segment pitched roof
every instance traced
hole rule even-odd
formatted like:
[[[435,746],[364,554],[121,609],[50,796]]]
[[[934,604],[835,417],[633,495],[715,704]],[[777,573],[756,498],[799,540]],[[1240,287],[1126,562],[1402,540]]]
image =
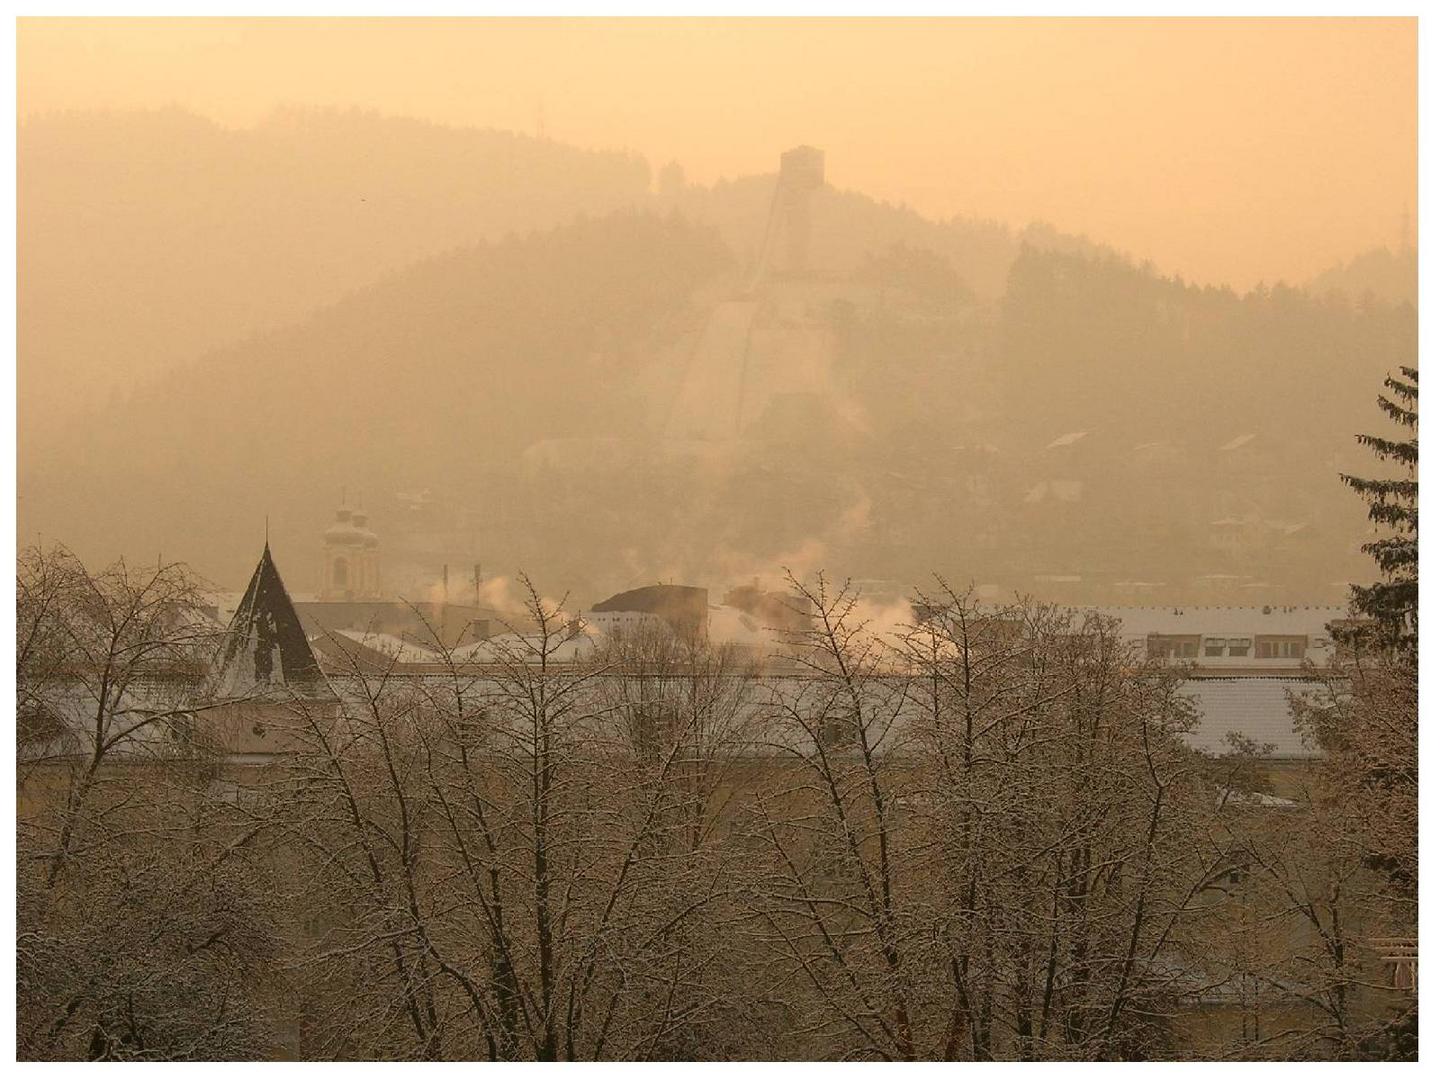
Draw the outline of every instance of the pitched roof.
[[[298,616],[276,568],[267,542],[256,570],[228,628],[211,669],[208,691],[218,698],[282,692],[309,699],[330,699],[335,696],[321,671]]]
[[[705,635],[709,612],[708,590],[702,587],[664,584],[655,584],[632,589],[615,595],[593,606],[590,610],[599,613],[620,612],[652,614],[666,620],[677,633],[684,635]]]

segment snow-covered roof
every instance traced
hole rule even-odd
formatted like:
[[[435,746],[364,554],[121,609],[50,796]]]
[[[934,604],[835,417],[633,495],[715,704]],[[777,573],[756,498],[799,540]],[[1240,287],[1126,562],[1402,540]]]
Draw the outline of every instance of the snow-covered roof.
[[[46,688],[42,698],[27,703],[21,710],[18,755],[21,760],[32,761],[48,758],[91,755],[95,748],[99,682],[78,678],[61,681]],[[172,748],[167,738],[168,725],[143,723],[146,718],[157,713],[178,713],[186,708],[195,685],[187,680],[142,678],[126,686],[118,696],[107,699],[108,724],[100,737],[106,740],[121,734],[105,751],[111,760],[147,756]]]
[[[1315,688],[1314,682],[1299,678],[1250,677],[1187,679],[1181,686],[1195,704],[1199,717],[1196,728],[1185,736],[1187,744],[1205,753],[1222,754],[1231,750],[1225,736],[1232,731],[1271,749],[1265,756],[1292,758],[1317,756],[1317,751],[1306,744],[1295,728],[1289,705],[1289,694]]]
[[[1122,632],[1135,635],[1154,634],[1196,634],[1222,636],[1268,634],[1295,635],[1304,634],[1316,637],[1328,637],[1327,623],[1349,617],[1344,606],[1318,606],[1225,606],[1149,607],[1102,607],[1089,609],[1122,622]]]
[[[361,646],[397,660],[402,663],[435,663],[441,660],[440,653],[396,635],[369,630],[339,629],[328,632]]]
[[[453,655],[456,662],[483,664],[528,657],[541,646],[537,635],[506,633],[454,649]],[[583,631],[558,644],[552,643],[548,662],[561,664],[578,660],[592,655],[597,647],[595,637]]]

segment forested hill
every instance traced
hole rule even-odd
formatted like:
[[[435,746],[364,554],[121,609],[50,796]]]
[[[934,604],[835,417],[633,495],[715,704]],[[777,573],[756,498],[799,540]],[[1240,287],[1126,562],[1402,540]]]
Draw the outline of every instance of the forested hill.
[[[623,153],[597,153],[506,132],[448,127],[367,113],[320,110],[282,110],[252,129],[225,129],[179,109],[150,112],[66,113],[29,117],[18,130],[18,295],[21,434],[66,419],[115,388],[192,360],[202,353],[293,322],[350,291],[443,250],[638,203],[650,192],[649,168],[641,158]]]
[[[1318,449],[1320,442],[1374,421],[1374,394],[1385,372],[1415,355],[1415,310],[1407,304],[1358,303],[1339,293],[1263,286],[1243,294],[1162,277],[1119,257],[1085,257],[1026,249],[1013,265],[1000,309],[998,352],[1014,406],[1043,428],[1103,430],[1136,442],[1157,439],[1204,441],[1214,435],[1254,433],[1280,454]]]
[[[345,486],[376,496],[428,487],[483,497],[473,483],[491,467],[512,468],[525,445],[561,431],[634,428],[625,383],[615,371],[669,336],[693,289],[728,266],[730,257],[713,233],[649,215],[626,212],[545,232],[473,245],[419,263],[285,328],[210,354],[147,385],[20,463],[21,523],[97,553],[173,551],[226,578],[254,558],[254,525],[270,514],[277,543],[310,550],[315,522],[324,520]]]
[[[282,109],[254,128],[228,129],[177,109],[148,112],[64,113],[27,118],[18,131],[19,408],[22,455],[34,434],[55,435],[112,394],[202,355],[287,325],[390,273],[449,250],[632,206],[671,212],[715,229],[741,260],[752,257],[762,241],[774,177],[756,176],[709,186],[672,184],[652,193],[650,166],[632,153],[583,151],[554,141],[495,130],[457,128],[364,112],[315,109]],[[997,223],[964,219],[938,223],[863,195],[826,189],[816,206],[816,259],[826,266],[852,268],[870,251],[899,240],[943,250],[975,291],[998,297],[1022,237]],[[1075,243],[1039,226],[1023,233],[1031,242],[1062,246]]]
[[[1336,292],[1322,295],[1283,286],[1238,293],[1165,279],[1117,258],[1089,258],[1030,250],[1016,260],[998,318],[994,350],[998,388],[993,439],[1012,458],[1030,457],[1034,476],[1084,481],[1080,502],[1051,516],[1066,523],[1058,534],[1017,528],[1011,556],[1067,574],[1165,584],[1125,599],[1188,603],[1344,602],[1344,582],[1371,572],[1356,551],[1368,531],[1360,505],[1338,480],[1337,472],[1374,469],[1374,461],[1354,443],[1354,434],[1384,426],[1374,400],[1386,372],[1414,361],[1418,348],[1416,310],[1409,304],[1357,303]],[[1029,488],[1039,507],[1066,494],[1053,483],[1047,491]]]
[[[969,291],[986,300],[995,300],[1004,292],[1010,267],[1023,246],[1096,255],[1106,250],[1082,238],[1066,234],[1045,223],[1033,223],[1019,230],[996,221],[961,215],[944,220],[929,219],[907,207],[879,201],[859,192],[827,187],[816,193],[810,213],[812,223],[811,262],[830,272],[852,273],[876,252],[897,244],[923,247],[943,256],[960,276]],[[751,176],[709,185],[666,185],[663,171],[654,203],[661,212],[675,210],[692,221],[713,227],[744,262],[753,261],[760,247],[776,181],[773,175]]]
[[[1407,303],[1415,306],[1418,302],[1418,256],[1414,247],[1406,243],[1397,249],[1377,248],[1364,252],[1317,275],[1308,285],[1310,290],[1321,295],[1337,292],[1360,302]]]
[[[718,231],[673,214],[628,211],[449,252],[392,275],[291,327],[221,351],[172,373],[20,465],[21,525],[72,541],[84,554],[182,555],[221,581],[244,579],[268,513],[277,552],[292,552],[292,586],[310,587],[320,530],[342,488],[360,489],[390,558],[466,567],[472,554],[492,569],[528,568],[589,598],[654,579],[722,583],[780,564],[822,564],[866,577],[918,582],[931,571],[1043,593],[1041,580],[1082,581],[1096,603],[1128,599],[1104,591],[1119,582],[1162,584],[1162,602],[1202,602],[1195,581],[1228,581],[1233,594],[1260,602],[1326,602],[1353,572],[1364,513],[1334,477],[1341,464],[1355,464],[1352,433],[1374,426],[1373,396],[1386,369],[1415,357],[1415,310],[1279,288],[1241,295],[1165,279],[1116,257],[1022,246],[997,302],[979,296],[940,245],[896,244],[883,233],[854,269],[832,268],[802,309],[785,297],[810,285],[778,283],[755,317],[777,349],[822,349],[831,375],[823,394],[776,391],[759,419],[719,456],[665,437],[665,403],[709,326],[741,300],[745,263]]]

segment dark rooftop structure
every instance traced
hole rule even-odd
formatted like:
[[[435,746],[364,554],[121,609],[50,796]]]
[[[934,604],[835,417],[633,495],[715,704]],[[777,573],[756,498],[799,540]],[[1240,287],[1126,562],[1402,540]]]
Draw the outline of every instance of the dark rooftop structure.
[[[211,696],[222,698],[283,694],[309,700],[331,700],[335,696],[320,668],[298,616],[275,565],[267,542],[246,592],[229,625],[214,662],[207,687]]]
[[[621,612],[650,614],[664,620],[679,637],[703,641],[707,635],[709,610],[708,590],[700,587],[662,584],[657,584],[625,591],[594,605],[591,610],[597,612]]]

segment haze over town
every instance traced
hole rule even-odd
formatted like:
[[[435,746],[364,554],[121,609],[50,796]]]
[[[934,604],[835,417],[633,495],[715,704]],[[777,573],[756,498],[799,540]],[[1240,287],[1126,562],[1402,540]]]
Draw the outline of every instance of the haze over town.
[[[146,23],[40,20],[20,26],[20,535],[61,537],[91,557],[174,555],[237,588],[265,519],[311,588],[317,535],[344,491],[365,503],[384,537],[390,582],[414,594],[450,563],[507,573],[522,565],[591,594],[646,580],[723,580],[830,561],[896,591],[933,569],[1043,595],[1050,580],[1065,599],[1335,601],[1347,577],[1343,543],[1364,521],[1330,481],[1373,382],[1409,344],[1413,320],[1392,304],[1413,299],[1415,41],[1404,22],[891,22],[379,24],[234,20]],[[824,183],[809,212],[811,296],[770,276],[805,320],[769,342],[769,363],[744,373],[725,307],[757,279],[780,152],[807,143],[824,151]],[[997,522],[1055,521],[1069,512],[1090,522],[1066,552],[996,543]],[[741,393],[750,401],[727,425],[681,431],[699,395]],[[1032,289],[1070,275],[1069,315]],[[1133,519],[1136,483],[1156,487],[1148,526]],[[1156,540],[1137,565],[1119,546],[1140,529]],[[403,496],[429,491],[424,530]],[[47,482],[79,459],[87,464],[77,483]],[[1237,545],[1278,566],[1234,565]],[[882,479],[897,468],[924,491]],[[1282,279],[1301,291],[1253,292]]]
[[[45,19],[19,20],[17,172],[17,1057],[52,1060],[1414,1060],[1418,1052],[1418,165],[1416,19]]]

